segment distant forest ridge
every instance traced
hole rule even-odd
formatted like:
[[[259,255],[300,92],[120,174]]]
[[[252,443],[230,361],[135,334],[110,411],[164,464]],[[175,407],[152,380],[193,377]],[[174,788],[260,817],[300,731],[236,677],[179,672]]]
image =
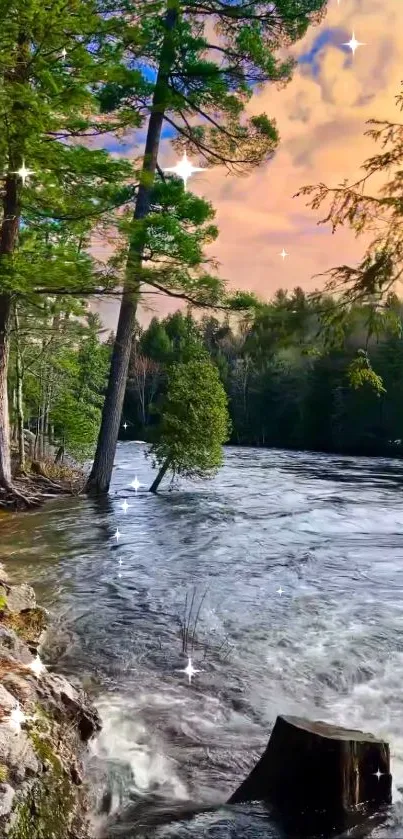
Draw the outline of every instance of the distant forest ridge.
[[[341,308],[336,300],[328,295],[308,296],[297,287],[292,293],[279,290],[272,301],[250,315],[220,317],[208,315],[195,317],[191,310],[176,313],[162,319],[153,318],[147,329],[138,328],[133,346],[122,422],[127,426],[120,439],[142,439],[150,442],[159,420],[159,406],[167,385],[167,373],[171,364],[207,354],[218,368],[227,396],[232,428],[229,444],[274,447],[362,455],[401,456],[403,435],[403,301],[391,294],[381,310],[370,303]]]

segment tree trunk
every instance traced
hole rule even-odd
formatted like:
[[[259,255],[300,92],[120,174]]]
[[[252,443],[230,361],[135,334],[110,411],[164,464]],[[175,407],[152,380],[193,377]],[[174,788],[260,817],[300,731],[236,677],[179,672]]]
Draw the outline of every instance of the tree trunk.
[[[58,449],[55,459],[55,464],[63,463],[64,453],[64,445],[62,444]]]
[[[170,463],[168,457],[167,459],[161,468],[150,488],[149,492],[156,493],[158,488],[158,487],[166,473],[169,467]]]
[[[9,331],[11,319],[11,297],[5,294],[0,296],[0,488],[10,490],[12,481],[11,470],[10,435],[7,381],[9,353]]]
[[[110,485],[123,407],[133,337],[135,330],[135,321],[141,283],[140,277],[142,260],[142,250],[129,249],[128,262],[126,268],[126,280],[121,305],[118,326],[114,345],[107,389],[103,408],[101,424],[93,466],[86,487],[87,492],[94,494],[107,493]],[[156,169],[161,133],[167,101],[168,85],[168,78],[175,59],[175,48],[172,32],[177,20],[178,12],[178,0],[168,0],[165,22],[166,30],[162,47],[159,68],[148,127],[142,171],[133,220],[143,219],[148,215],[154,178]]]
[[[17,242],[19,229],[20,207],[17,172],[22,163],[24,127],[23,112],[26,106],[17,100],[14,105],[15,116],[19,117],[22,132],[20,143],[16,135],[7,145],[9,171],[4,180],[3,199],[3,217],[0,229],[0,272],[6,288],[11,288],[12,272],[13,274],[12,258]],[[0,489],[14,492],[12,488],[9,411],[7,385],[10,344],[10,330],[12,311],[12,292],[5,291],[0,296]],[[17,59],[15,67],[6,73],[10,81],[20,84],[25,80],[27,61],[30,57],[28,44],[25,34],[21,30],[17,40]]]
[[[12,298],[10,293],[5,293],[0,296],[0,487],[10,490],[12,477],[11,470],[10,432],[7,381],[10,346],[10,331],[12,311]],[[10,259],[14,251],[18,235],[19,215],[19,208],[17,179],[16,174],[6,176],[3,203],[3,220],[0,233],[0,271],[4,264],[4,273],[6,277],[12,270]]]
[[[278,716],[265,752],[250,774],[228,801],[232,804],[253,801],[264,801],[273,808],[273,814],[281,823],[287,836],[330,836],[350,829],[384,805],[391,804],[391,782],[389,745],[370,734],[295,717]]]
[[[14,307],[15,339],[16,351],[16,403],[17,425],[18,453],[18,464],[20,470],[24,470],[25,464],[24,418],[23,403],[23,372],[20,339],[18,306],[15,302]]]

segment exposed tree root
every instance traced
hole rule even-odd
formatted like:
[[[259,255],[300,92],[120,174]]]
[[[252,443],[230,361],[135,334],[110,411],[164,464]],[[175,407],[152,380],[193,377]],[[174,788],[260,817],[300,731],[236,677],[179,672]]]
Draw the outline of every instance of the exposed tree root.
[[[17,488],[15,484],[8,484],[5,486],[0,488],[0,508],[4,508],[10,510],[25,510],[36,507],[41,503],[40,496],[29,494],[31,495],[24,494]]]
[[[72,488],[65,484],[57,484],[38,475],[33,475],[26,478],[20,477],[5,487],[0,487],[0,509],[11,511],[20,511],[33,509],[39,506],[46,500],[52,499],[62,496],[72,496],[78,493]]]

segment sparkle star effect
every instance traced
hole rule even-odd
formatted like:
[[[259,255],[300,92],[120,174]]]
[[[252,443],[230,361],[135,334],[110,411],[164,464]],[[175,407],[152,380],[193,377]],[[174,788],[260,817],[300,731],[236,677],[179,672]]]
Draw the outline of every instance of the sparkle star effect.
[[[22,166],[17,170],[16,170],[15,174],[18,174],[22,181],[24,186],[25,186],[27,180],[34,172],[25,166],[25,162],[23,159]]]
[[[123,428],[126,430],[128,426],[126,422],[123,424]]]
[[[280,587],[277,591],[277,593],[281,596],[283,592],[283,591],[281,587],[280,585]]]
[[[283,259],[283,260],[289,255],[285,250],[283,247],[281,254],[280,252],[279,254]]]
[[[355,33],[353,31],[352,36],[352,37],[349,42],[346,42],[342,45],[348,46],[351,50],[354,56],[356,51],[359,46],[366,45],[365,43],[359,42],[357,41],[355,37]]]
[[[129,506],[126,500],[126,498],[121,506],[125,514],[129,508]]]
[[[46,669],[38,654],[35,659],[28,665],[29,668],[38,678]]]
[[[187,182],[189,178],[196,172],[205,171],[205,168],[198,167],[194,167],[187,157],[187,153],[185,151],[182,159],[173,167],[167,167],[164,171],[168,172],[172,172],[179,176],[183,180],[185,189],[187,188]]]
[[[117,527],[115,534],[116,541],[118,542],[121,535],[121,534],[118,529]]]
[[[136,478],[132,481],[131,486],[135,491],[136,493],[142,484],[138,481],[137,476],[134,477]]]
[[[371,774],[376,775],[378,782],[380,778],[384,773],[380,771],[379,766],[377,772]]]
[[[188,658],[188,663],[186,668],[178,671],[179,672],[185,673],[188,677],[189,681],[189,684],[191,684],[191,680],[194,675],[203,671],[199,670],[198,670],[193,667],[192,660],[189,656]]]

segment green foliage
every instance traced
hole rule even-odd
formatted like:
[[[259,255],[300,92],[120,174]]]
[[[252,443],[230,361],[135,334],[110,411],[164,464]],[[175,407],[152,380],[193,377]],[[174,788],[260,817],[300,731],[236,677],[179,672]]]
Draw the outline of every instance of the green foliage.
[[[175,364],[169,369],[167,393],[162,401],[161,412],[161,419],[151,451],[154,461],[161,466],[168,460],[170,469],[174,474],[192,477],[207,477],[214,474],[222,462],[222,446],[228,438],[230,429],[227,407],[227,398],[216,367],[207,359]]]
[[[19,342],[13,339],[9,383],[12,406],[22,380],[16,369],[21,364],[25,414],[43,439],[52,427],[56,438],[80,459],[91,453],[99,422],[109,349],[105,353],[94,333],[90,339],[81,322],[88,315],[83,300],[94,294],[109,294],[119,286],[135,292],[136,300],[150,290],[183,299],[193,306],[254,310],[259,304],[253,295],[242,293],[228,294],[225,282],[216,275],[217,262],[204,251],[218,236],[212,204],[191,194],[175,176],[154,175],[162,126],[147,145],[146,168],[99,148],[103,137],[124,140],[130,130],[143,127],[151,113],[163,113],[165,121],[175,132],[174,147],[200,156],[208,166],[223,165],[233,172],[244,175],[273,156],[279,141],[275,121],[264,113],[248,117],[246,107],[257,86],[267,81],[282,83],[290,79],[293,63],[282,58],[284,49],[303,36],[310,21],[319,18],[326,0],[278,0],[276,5],[258,0],[236,5],[230,0],[190,0],[186,8],[179,1],[117,0],[57,0],[49,6],[38,0],[13,0],[3,5],[0,38],[0,169],[6,173],[4,207],[19,227],[7,254],[0,243],[0,290],[10,296],[20,312]],[[148,335],[150,357],[165,363],[202,361],[200,338],[189,321],[181,335],[177,321],[175,336],[169,334],[169,323]],[[106,265],[96,261],[90,248],[95,232],[113,243],[114,253]],[[226,376],[227,362],[222,352],[216,358],[222,375]],[[17,173],[24,163],[31,172],[25,184]],[[168,32],[167,14],[174,23]]]
[[[276,56],[305,34],[309,23],[319,20],[327,0],[279,0],[274,13],[271,3],[252,0],[247,4],[233,4],[232,0],[209,0],[208,4],[190,0],[185,7],[179,2],[163,3],[137,0],[135,10],[127,3],[128,16],[122,20],[122,3],[111,5],[109,25],[117,27],[113,41],[120,58],[120,64],[110,70],[99,92],[101,112],[123,120],[125,113],[132,108],[144,118],[158,109],[168,127],[174,131],[173,145],[176,151],[197,155],[209,167],[223,164],[231,172],[246,174],[272,157],[280,141],[275,122],[264,113],[248,117],[245,110],[256,86],[268,81],[283,83],[291,78],[293,62]],[[148,168],[157,155],[160,142],[160,131],[153,128],[147,142],[147,158],[139,179],[145,188],[139,212],[125,214],[119,225],[126,242],[114,259],[114,267],[125,268],[125,282],[140,294],[146,285],[201,306],[225,306],[236,310],[258,305],[252,294],[227,294],[225,283],[207,269],[206,265],[216,268],[216,263],[204,256],[204,247],[216,239],[218,230],[213,221],[214,213],[209,203],[185,190],[181,179]]]
[[[114,158],[104,150],[88,146],[88,139],[118,128],[111,118],[100,118],[97,90],[119,61],[119,53],[111,49],[112,26],[98,8],[96,0],[57,0],[49,6],[38,0],[11,0],[2,6],[2,23],[0,33],[0,169],[8,174],[7,190],[12,180],[16,181],[18,219],[21,223],[18,246],[12,255],[2,255],[0,265],[0,288],[26,295],[35,292],[86,289],[100,285],[102,271],[97,276],[88,269],[96,262],[85,252],[90,233],[101,219],[105,225],[111,222],[111,210],[133,198],[133,187],[128,181],[134,170],[128,161]],[[24,185],[16,173],[24,162],[31,173]],[[125,117],[127,126],[138,125],[138,114],[133,108],[131,118]]]
[[[99,427],[103,397],[110,357],[110,347],[100,341],[100,324],[99,317],[87,311],[85,306],[70,298],[58,298],[52,302],[48,300],[41,310],[28,304],[20,308],[19,340],[25,420],[26,427],[31,427],[39,438],[38,459],[42,456],[52,429],[53,443],[62,444],[75,459],[82,461],[92,455]],[[10,402],[12,406],[17,385],[16,372],[16,343],[17,335],[14,331],[12,339],[9,382]],[[13,423],[15,418],[12,410]]]
[[[350,363],[348,370],[348,377],[352,387],[356,390],[366,384],[373,388],[375,392],[379,395],[385,391],[381,377],[373,370],[367,353],[363,350],[359,350],[356,358]]]
[[[403,304],[395,297],[387,303],[392,315],[378,313],[374,320],[372,310],[366,305],[340,309],[338,301],[327,295],[306,296],[299,288],[292,293],[278,292],[270,302],[253,313],[241,316],[230,325],[228,317],[205,317],[190,324],[190,315],[176,314],[159,322],[155,319],[139,338],[145,356],[149,335],[160,329],[166,337],[166,351],[159,354],[158,369],[148,370],[144,392],[145,410],[141,413],[138,385],[131,379],[128,386],[125,415],[131,423],[134,437],[151,440],[160,419],[160,401],[167,389],[167,371],[172,363],[176,337],[177,360],[181,361],[191,358],[192,346],[208,353],[226,392],[232,425],[231,442],[249,445],[262,445],[352,453],[395,455],[401,452],[398,441],[403,439],[403,340],[401,328],[403,321]]]
[[[330,278],[327,284],[327,289],[338,294],[340,304],[348,305],[355,302],[368,303],[376,313],[389,301],[397,284],[401,279],[403,268],[403,193],[402,189],[403,143],[403,123],[372,119],[367,124],[371,126],[365,133],[375,141],[381,143],[381,151],[368,159],[361,166],[364,175],[351,185],[345,180],[335,188],[329,188],[323,183],[303,187],[298,194],[313,196],[309,204],[315,211],[327,201],[328,209],[320,224],[330,223],[334,233],[340,226],[348,225],[358,236],[364,235],[371,238],[359,266],[338,265],[327,272]],[[403,111],[403,91],[396,98],[397,107]],[[375,175],[374,194],[368,192],[371,180]],[[378,184],[380,178],[383,185],[379,191]]]

